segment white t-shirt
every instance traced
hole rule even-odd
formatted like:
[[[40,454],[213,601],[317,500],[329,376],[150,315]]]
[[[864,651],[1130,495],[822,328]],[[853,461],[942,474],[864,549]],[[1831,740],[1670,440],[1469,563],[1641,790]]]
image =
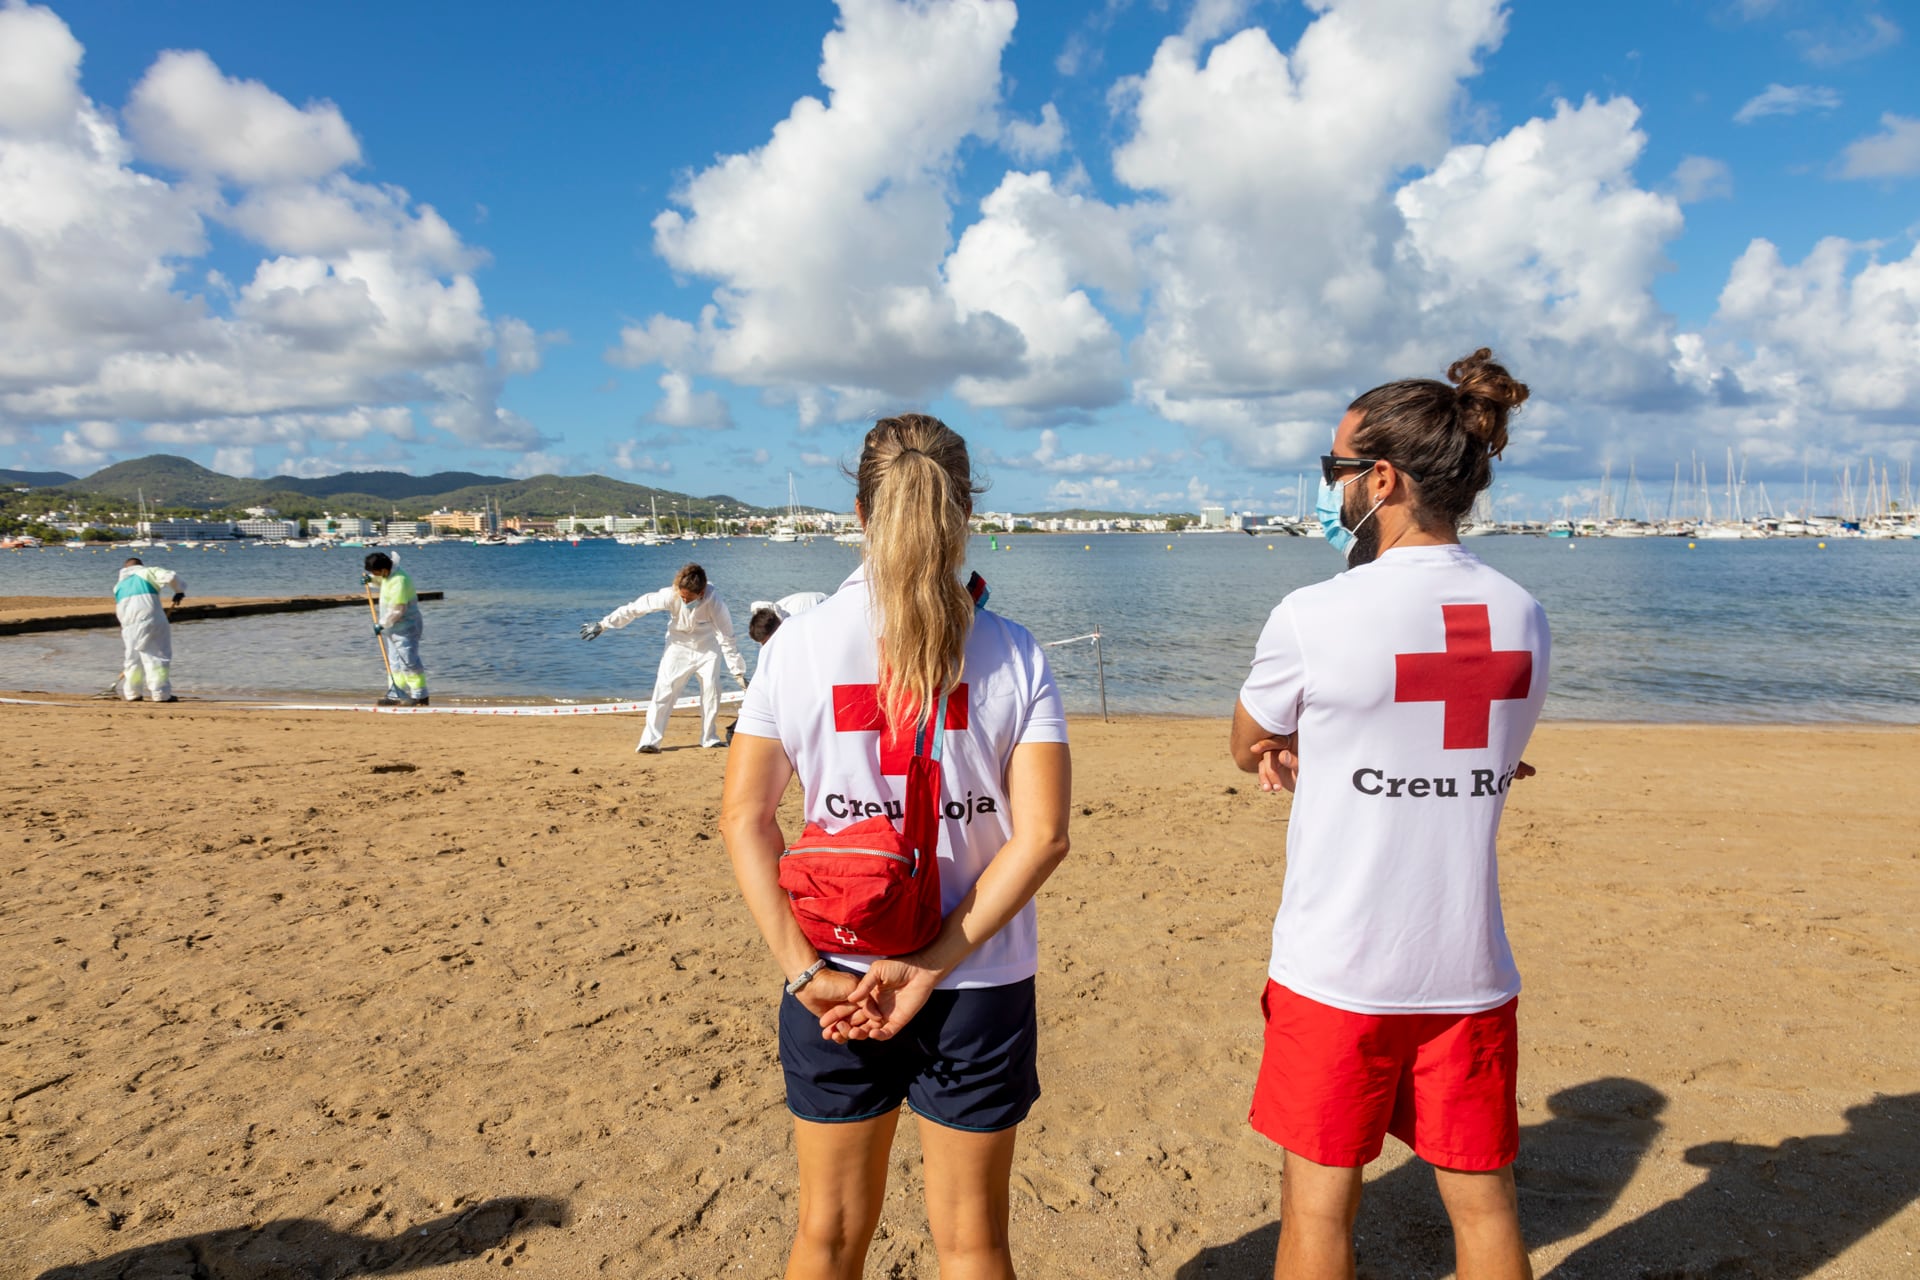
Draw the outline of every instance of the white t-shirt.
[[[802,784],[806,819],[831,833],[881,813],[901,825],[912,731],[883,758],[877,693],[878,664],[865,571],[856,571],[827,602],[783,622],[776,644],[766,645],[736,726],[736,733],[780,739]],[[939,854],[943,913],[951,912],[1011,835],[1005,783],[1009,758],[1018,743],[1066,743],[1067,733],[1061,700],[1043,652],[1027,630],[987,610],[977,612],[964,656],[963,685],[946,699]],[[945,989],[1008,985],[1035,975],[1038,961],[1035,908],[1031,901],[1003,929],[981,945],[939,985]],[[872,957],[837,955],[833,958],[863,971]]]
[[[1369,1014],[1478,1012],[1501,1006],[1521,989],[1501,914],[1495,842],[1506,793],[1547,692],[1550,638],[1545,612],[1526,591],[1458,545],[1394,548],[1369,564],[1289,594],[1271,613],[1239,700],[1256,722],[1275,734],[1299,732],[1300,772],[1289,825],[1283,895],[1274,926],[1270,977],[1302,996],[1345,1010]]]

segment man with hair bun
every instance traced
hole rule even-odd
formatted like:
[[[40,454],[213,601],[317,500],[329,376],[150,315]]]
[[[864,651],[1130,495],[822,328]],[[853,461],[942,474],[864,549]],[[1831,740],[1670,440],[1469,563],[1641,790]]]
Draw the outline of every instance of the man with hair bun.
[[[644,729],[635,751],[645,754],[658,754],[672,706],[689,678],[699,677],[703,748],[726,747],[717,722],[720,700],[718,665],[723,658],[729,672],[744,689],[747,683],[745,662],[737,646],[730,613],[700,564],[688,563],[679,570],[672,585],[646,594],[579,629],[582,640],[593,640],[608,629],[620,629],[640,617],[663,610],[669,613],[665,650],[662,655]]]
[[[1403,379],[1368,391],[1350,404],[1323,459],[1318,512],[1326,539],[1345,554],[1348,572],[1289,594],[1268,618],[1234,714],[1230,751],[1240,769],[1261,774],[1263,791],[1293,790],[1285,875],[1264,996],[1265,1046],[1249,1123],[1285,1149],[1277,1279],[1353,1276],[1352,1234],[1364,1173],[1390,1132],[1432,1166],[1454,1230],[1459,1275],[1504,1280],[1530,1276],[1511,1167],[1517,1151],[1517,972],[1504,930],[1494,846],[1509,785],[1532,772],[1520,758],[1546,697],[1550,641],[1545,613],[1526,591],[1463,549],[1456,533],[1507,444],[1507,418],[1529,393],[1483,348],[1449,367],[1448,382]]]

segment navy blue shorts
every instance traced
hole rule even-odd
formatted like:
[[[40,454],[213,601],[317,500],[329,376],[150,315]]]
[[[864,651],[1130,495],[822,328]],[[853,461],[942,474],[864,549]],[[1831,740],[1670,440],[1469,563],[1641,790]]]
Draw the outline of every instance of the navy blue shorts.
[[[916,1115],[947,1127],[980,1132],[996,1132],[1021,1123],[1039,1097],[1035,984],[1031,978],[1006,986],[937,991],[901,1033],[888,1041],[854,1041],[841,1045],[822,1037],[818,1018],[795,997],[783,994],[779,1016],[779,1047],[790,1112],[802,1119],[826,1124],[859,1121],[886,1114],[907,1100]]]

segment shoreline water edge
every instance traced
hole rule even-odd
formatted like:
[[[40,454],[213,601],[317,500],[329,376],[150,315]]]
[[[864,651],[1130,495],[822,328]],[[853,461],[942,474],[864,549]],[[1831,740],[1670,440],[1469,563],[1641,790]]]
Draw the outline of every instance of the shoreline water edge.
[[[1556,634],[1547,719],[1558,721],[1914,723],[1920,716],[1920,561],[1908,545],[1863,539],[1824,548],[1804,540],[1701,542],[1696,550],[1670,539],[1548,539],[1470,538],[1468,549],[1527,588],[1547,607]],[[1332,576],[1339,559],[1318,539],[1223,537],[1086,539],[1018,538],[1008,550],[976,538],[969,559],[991,586],[993,607],[1045,642],[1102,631],[1101,668],[1086,642],[1048,651],[1070,712],[1098,711],[1102,673],[1110,712],[1209,716],[1231,705],[1266,612],[1291,589]],[[859,549],[828,542],[782,546],[743,541],[683,547],[541,544],[499,549],[457,544],[406,549],[402,559],[422,592],[445,591],[445,599],[423,605],[435,702],[644,700],[661,654],[661,629],[644,622],[596,645],[578,643],[579,625],[611,603],[661,587],[686,558],[697,555],[743,628],[750,601],[837,587],[859,561]],[[379,693],[386,680],[363,610],[344,609],[182,624],[177,636],[175,692],[184,697],[355,698]],[[189,598],[351,594],[359,590],[355,556],[206,550],[153,559],[186,575]],[[84,694],[104,687],[121,664],[117,636],[108,630],[0,637],[0,686]],[[8,598],[65,596],[105,603],[114,578],[108,557],[80,553],[0,559],[0,606]]]

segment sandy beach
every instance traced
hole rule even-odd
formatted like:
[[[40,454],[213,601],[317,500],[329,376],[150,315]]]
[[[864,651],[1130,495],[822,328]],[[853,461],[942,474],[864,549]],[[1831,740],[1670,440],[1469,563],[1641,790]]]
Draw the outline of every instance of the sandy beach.
[[[0,1275],[95,1280],[126,1276],[338,1277],[428,1266],[434,1275],[696,1277],[779,1274],[796,1190],[772,1027],[779,979],[738,900],[714,825],[724,754],[693,749],[695,722],[676,716],[664,756],[636,758],[637,716],[521,720],[280,712],[193,703],[0,708],[10,766],[0,805],[1,1077],[9,1098],[0,1154]],[[1522,1211],[1539,1274],[1563,1277],[1893,1277],[1920,1274],[1919,846],[1912,810],[1920,733],[1911,730],[1682,728],[1543,726],[1528,755],[1541,775],[1514,790],[1503,840],[1506,915],[1522,971]],[[1041,897],[1042,1098],[1015,1161],[1013,1227],[1024,1276],[1264,1277],[1277,1231],[1279,1153],[1245,1126],[1287,808],[1230,767],[1222,722],[1077,720],[1074,854]],[[1390,1139],[1359,1223],[1361,1273],[1380,1278],[1448,1275],[1450,1246],[1430,1176]],[[912,1127],[905,1126],[870,1276],[932,1276]]]

